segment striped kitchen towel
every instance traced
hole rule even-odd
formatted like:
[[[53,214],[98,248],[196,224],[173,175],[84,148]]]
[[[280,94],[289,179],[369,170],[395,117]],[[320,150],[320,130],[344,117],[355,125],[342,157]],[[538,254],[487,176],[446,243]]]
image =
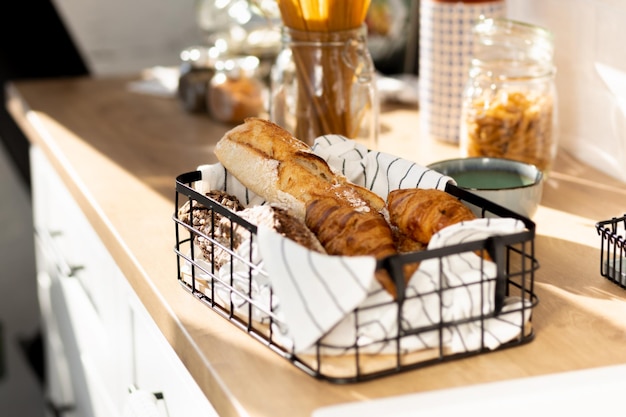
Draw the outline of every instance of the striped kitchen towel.
[[[253,291],[253,300],[267,306],[278,319],[275,334],[287,348],[299,353],[309,352],[320,339],[323,354],[337,355],[354,352],[356,343],[362,353],[396,353],[397,346],[391,341],[398,333],[426,327],[435,328],[440,321],[460,321],[459,325],[447,327],[442,335],[436,330],[401,339],[401,352],[437,347],[443,343],[447,349],[460,352],[485,347],[494,348],[518,335],[523,320],[529,320],[530,314],[523,314],[526,301],[512,298],[507,299],[502,313],[498,317],[482,320],[478,326],[469,318],[492,312],[494,308],[496,265],[471,253],[448,255],[440,274],[440,260],[423,261],[406,288],[407,298],[404,304],[404,323],[398,323],[398,306],[375,278],[376,260],[372,257],[349,257],[333,256],[312,252],[266,227],[258,226],[258,263],[266,274],[250,274],[248,268],[242,268],[238,277],[224,276],[225,282],[232,278],[244,288],[247,280],[264,280],[258,283],[253,282],[251,288],[263,288],[268,280],[272,290],[271,305],[268,299],[261,300],[265,290]],[[367,187],[385,198],[389,190],[412,187],[444,189],[450,178],[405,159],[368,149],[354,141],[335,135],[326,135],[315,140],[314,152],[327,160],[330,166],[356,184]],[[524,229],[524,224],[516,219],[488,219],[484,218],[453,225],[433,237],[428,248],[434,249],[471,240],[482,240],[489,236],[515,233]],[[252,205],[265,203],[241,184],[219,164],[200,166],[202,183],[195,186],[198,190],[221,189]],[[239,274],[236,265],[226,264],[221,268],[229,274]],[[236,305],[244,315],[247,305],[224,299],[224,305]],[[250,259],[249,255],[242,254],[241,258]],[[359,307],[358,318],[353,312]]]
[[[325,159],[330,166],[344,175],[352,183],[365,187],[373,191],[385,199],[391,190],[411,188],[437,189],[444,190],[448,182],[456,183],[453,179],[409,160],[404,159],[394,155],[376,151],[370,151],[366,146],[339,135],[325,135],[316,139],[313,148],[315,153]]]
[[[280,299],[280,309],[284,322],[283,335],[292,342],[293,351],[308,353],[315,342],[320,341],[321,354],[334,355],[353,353],[356,345],[361,353],[392,354],[399,349],[403,353],[442,346],[455,354],[485,348],[494,349],[519,335],[519,331],[530,318],[528,302],[517,297],[508,297],[500,314],[496,317],[477,319],[482,314],[488,315],[494,311],[496,266],[471,252],[450,255],[441,259],[430,259],[422,262],[405,289],[407,297],[403,305],[402,323],[398,323],[398,306],[374,278],[375,261],[370,257],[344,257],[314,254],[292,241],[267,228],[258,228],[259,249],[275,295]],[[490,236],[514,233],[523,230],[524,225],[516,219],[488,219],[484,218],[450,226],[435,236],[427,248],[431,250],[471,240],[484,239]],[[404,335],[416,330],[414,335],[401,337],[399,347],[393,341],[400,330]],[[456,324],[439,327],[442,322]],[[352,311],[359,307],[358,317]]]

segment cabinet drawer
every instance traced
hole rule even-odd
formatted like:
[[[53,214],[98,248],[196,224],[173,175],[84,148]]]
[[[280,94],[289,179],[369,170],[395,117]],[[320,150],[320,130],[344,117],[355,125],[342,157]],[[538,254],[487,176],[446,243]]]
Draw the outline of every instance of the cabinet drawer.
[[[128,325],[128,311],[122,313],[125,306],[125,293],[120,284],[125,278],[78,205],[48,161],[38,148],[32,147],[31,151],[33,187],[33,204],[35,229],[38,237],[52,254],[56,267],[62,275],[74,278],[81,286],[87,298],[98,315],[104,330],[113,342],[119,335],[121,325]]]
[[[44,359],[46,380],[46,398],[57,410],[75,406],[75,399],[70,368],[65,341],[61,338],[60,324],[52,309],[53,304],[51,298],[52,276],[45,270],[40,270],[37,274],[37,293],[41,314],[41,319],[43,338]],[[40,249],[36,245],[36,250]]]
[[[132,380],[130,309],[127,303],[127,289],[123,285],[125,278],[61,180],[40,151],[34,146],[31,151],[37,270],[42,277],[39,292],[40,303],[44,303],[47,307],[42,309],[42,319],[46,328],[45,340],[49,362],[62,356],[67,363],[66,370],[58,370],[63,375],[70,375],[69,382],[58,379],[49,381],[51,399],[59,407],[74,405],[79,410],[92,410],[85,415],[94,417],[115,415],[120,412],[128,394],[127,390]]]
[[[214,409],[179,358],[138,299],[133,293],[130,302],[133,314],[135,379],[137,387],[146,391],[162,394],[164,401],[160,405],[166,407],[165,415],[172,416],[199,417],[219,417]]]
[[[57,396],[61,406],[71,402],[76,408],[74,412],[86,417],[109,417],[122,414],[131,399],[130,388],[138,388],[143,393],[158,393],[165,400],[157,402],[164,416],[209,417],[218,415],[143,306],[114,260],[52,166],[38,148],[31,147],[34,220],[38,244],[37,269],[51,278],[47,291],[48,311],[43,312],[45,323],[52,323],[46,335],[47,344],[59,340],[55,355],[66,358],[71,390],[68,394],[66,386],[51,388],[61,392]],[[68,384],[58,379],[51,384]],[[73,416],[72,412],[63,415]]]

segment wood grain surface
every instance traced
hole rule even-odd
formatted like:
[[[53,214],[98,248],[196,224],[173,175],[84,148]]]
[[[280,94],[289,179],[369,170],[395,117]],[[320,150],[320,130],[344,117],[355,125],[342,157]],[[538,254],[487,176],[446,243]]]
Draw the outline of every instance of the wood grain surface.
[[[175,100],[129,92],[125,87],[130,78],[75,78],[16,82],[9,85],[7,107],[32,142],[46,153],[155,321],[221,416],[308,416],[317,407],[340,403],[602,366],[626,363],[626,292],[599,275],[599,238],[594,228],[595,222],[626,213],[626,185],[606,176],[561,152],[555,167],[545,185],[543,201],[534,219],[537,224],[536,254],[541,266],[536,275],[536,288],[540,301],[532,316],[536,339],[527,345],[425,368],[366,383],[335,385],[313,379],[237,329],[182,290],[177,282],[174,247],[174,178],[181,173],[193,170],[200,164],[214,162],[213,145],[230,126],[211,121],[207,116],[186,114]],[[420,138],[418,109],[402,107],[384,107],[379,149],[425,164],[458,155],[457,147]]]

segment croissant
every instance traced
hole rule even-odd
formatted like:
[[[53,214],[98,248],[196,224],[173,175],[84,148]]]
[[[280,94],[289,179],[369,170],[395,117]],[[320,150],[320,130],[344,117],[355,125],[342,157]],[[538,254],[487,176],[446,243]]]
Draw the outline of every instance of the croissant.
[[[337,196],[326,195],[311,199],[306,205],[305,223],[313,232],[324,247],[328,254],[349,256],[368,255],[374,256],[378,260],[397,253],[391,228],[381,213],[370,208],[356,209]],[[385,270],[376,270],[376,279],[395,299],[396,289],[393,280]]]
[[[477,218],[470,209],[457,199],[444,191],[433,189],[421,189],[414,188],[394,190],[388,194],[387,201],[390,222],[408,237],[424,244],[428,244],[432,236],[445,227],[463,221]]]

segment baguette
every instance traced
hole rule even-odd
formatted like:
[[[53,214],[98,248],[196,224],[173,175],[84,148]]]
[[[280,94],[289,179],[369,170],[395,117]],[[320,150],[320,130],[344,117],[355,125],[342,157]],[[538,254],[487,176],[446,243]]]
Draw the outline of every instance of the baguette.
[[[285,209],[297,218],[304,219],[308,202],[320,195],[339,196],[355,209],[365,211],[371,210],[380,211],[385,207],[385,200],[369,190],[351,183],[342,175],[333,171],[323,159],[314,153],[308,145],[297,139],[281,127],[269,121],[258,118],[247,118],[244,122],[227,132],[218,142],[214,151],[220,163],[246,187],[272,204]]]

